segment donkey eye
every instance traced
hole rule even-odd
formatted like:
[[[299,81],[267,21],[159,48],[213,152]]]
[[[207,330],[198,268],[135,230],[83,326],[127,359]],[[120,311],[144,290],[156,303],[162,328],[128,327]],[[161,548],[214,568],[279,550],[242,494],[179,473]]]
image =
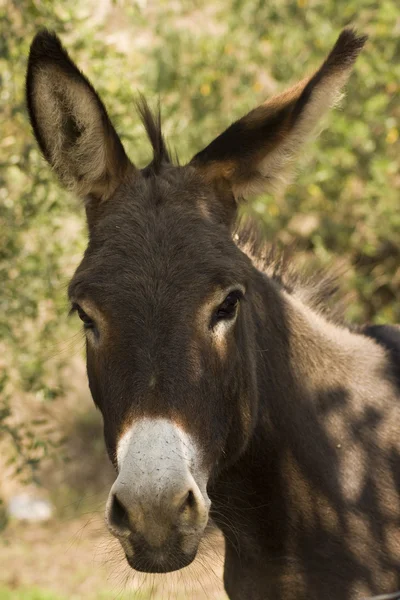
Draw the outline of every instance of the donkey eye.
[[[87,314],[78,304],[74,304],[72,307],[72,311],[70,312],[76,312],[83,323],[85,329],[93,329],[95,328],[95,324],[93,320]]]
[[[228,294],[223,302],[216,311],[214,318],[215,321],[226,320],[232,319],[236,314],[239,303],[243,296],[243,292],[239,290],[234,290]]]

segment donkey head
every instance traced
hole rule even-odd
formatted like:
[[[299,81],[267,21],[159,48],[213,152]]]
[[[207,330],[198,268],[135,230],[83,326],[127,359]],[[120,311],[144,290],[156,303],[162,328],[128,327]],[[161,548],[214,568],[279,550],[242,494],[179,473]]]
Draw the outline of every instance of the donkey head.
[[[31,123],[40,148],[62,183],[84,198],[90,239],[83,259],[69,286],[71,305],[82,320],[86,336],[88,377],[93,398],[103,415],[106,446],[118,474],[107,501],[106,518],[110,531],[120,540],[130,565],[139,570],[161,572],[178,569],[192,562],[208,520],[210,502],[207,493],[207,484],[246,450],[257,420],[256,334],[253,313],[255,300],[251,282],[256,272],[248,257],[231,240],[238,202],[248,194],[278,187],[288,176],[292,162],[322,116],[335,101],[365,40],[345,29],[322,67],[311,77],[255,109],[235,123],[184,166],[173,166],[161,134],[159,120],[153,117],[143,100],[139,106],[154,152],[153,162],[141,171],[130,161],[95,89],[72,62],[56,36],[46,31],[37,34],[31,47],[27,78],[27,98]]]

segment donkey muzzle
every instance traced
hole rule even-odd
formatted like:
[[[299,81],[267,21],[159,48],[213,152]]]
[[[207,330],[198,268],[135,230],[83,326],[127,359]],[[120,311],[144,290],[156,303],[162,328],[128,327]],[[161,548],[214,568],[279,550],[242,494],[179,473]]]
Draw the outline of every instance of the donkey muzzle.
[[[119,441],[117,451],[119,474],[111,489],[106,509],[106,520],[109,530],[120,541],[130,565],[137,570],[149,572],[166,572],[182,568],[191,562],[196,554],[198,545],[207,524],[210,502],[206,490],[207,478],[199,467],[201,462],[199,452],[190,436],[168,419],[142,419],[133,424]]]

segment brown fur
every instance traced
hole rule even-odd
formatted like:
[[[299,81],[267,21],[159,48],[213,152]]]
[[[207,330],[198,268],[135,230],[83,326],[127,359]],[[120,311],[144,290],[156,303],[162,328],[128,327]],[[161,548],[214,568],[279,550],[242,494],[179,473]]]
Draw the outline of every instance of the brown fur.
[[[71,182],[85,196],[90,238],[86,253],[70,284],[69,294],[75,310],[87,312],[87,368],[92,395],[103,416],[107,450],[115,465],[116,441],[132,420],[144,416],[170,418],[193,437],[202,448],[213,517],[226,538],[225,585],[231,600],[360,600],[364,595],[395,591],[400,587],[400,389],[398,360],[400,341],[395,328],[353,331],[326,314],[325,307],[337,285],[316,275],[307,285],[284,261],[255,247],[253,234],[232,231],[238,197],[261,181],[279,180],[302,140],[313,129],[321,107],[329,106],[344,82],[364,40],[348,30],[343,32],[331,54],[314,76],[238,121],[184,167],[172,166],[158,124],[143,103],[141,110],[154,150],[154,162],[141,172],[128,162],[103,107],[90,84],[80,74],[54,36],[43,32],[33,41],[28,72],[28,104],[33,127],[44,154],[63,182]],[[44,91],[57,108],[60,123],[70,123],[71,115],[81,115],[82,97],[93,112],[84,124],[107,123],[95,144],[109,148],[110,136],[118,153],[99,165],[104,173],[91,178],[90,163],[82,165],[85,186],[76,170],[76,143],[81,161],[93,146],[81,150],[72,126],[57,130],[57,147],[48,136],[51,119],[38,100]],[[245,291],[232,325],[222,333],[214,326],[231,286]],[[171,570],[188,564],[177,536],[165,542]],[[54,73],[65,77],[67,99],[51,98]],[[127,553],[140,555],[141,547],[125,543]],[[99,194],[99,183],[104,175],[109,180]],[[109,168],[114,159],[122,168]],[[75,107],[73,90],[79,89]],[[151,561],[148,570],[157,570]]]

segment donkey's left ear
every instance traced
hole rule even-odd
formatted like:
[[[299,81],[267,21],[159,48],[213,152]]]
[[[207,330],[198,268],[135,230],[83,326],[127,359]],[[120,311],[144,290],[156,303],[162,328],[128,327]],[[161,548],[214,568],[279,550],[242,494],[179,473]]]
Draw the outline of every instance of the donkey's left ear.
[[[29,56],[26,87],[28,108],[31,122],[36,138],[45,157],[63,184],[81,196],[105,199],[111,196],[131,165],[120,140],[109,119],[105,108],[91,84],[73,63],[56,35],[45,30],[37,34],[32,43]]]
[[[355,60],[366,40],[366,36],[359,37],[350,29],[346,29],[340,35],[332,51],[319,69],[311,78],[303,80],[287,91],[261,105],[236,122],[194,157],[191,162],[207,181],[225,181],[236,199],[267,191],[275,191],[287,182],[290,177],[292,164],[305,142],[314,132],[319,120],[339,98],[341,90],[348,78]]]

